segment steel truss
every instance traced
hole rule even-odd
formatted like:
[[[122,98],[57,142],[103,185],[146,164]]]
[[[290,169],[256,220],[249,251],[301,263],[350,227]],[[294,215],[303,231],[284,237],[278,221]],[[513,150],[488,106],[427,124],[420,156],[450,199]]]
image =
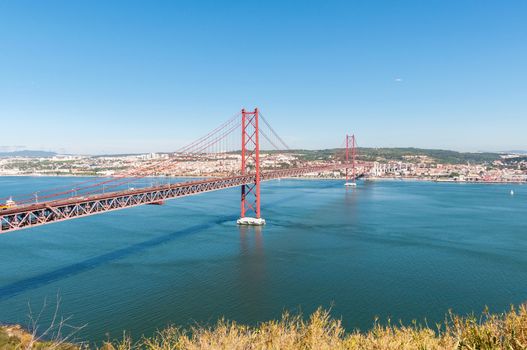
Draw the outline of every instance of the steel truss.
[[[0,234],[16,230],[38,226],[87,216],[148,204],[159,204],[166,200],[251,184],[256,182],[256,174],[248,174],[240,176],[187,182],[182,183],[157,186],[140,189],[120,191],[86,197],[75,197],[68,199],[46,202],[13,208],[0,212]],[[294,168],[260,173],[260,180],[264,181],[287,177],[292,177],[312,173],[346,168],[349,164],[340,164],[303,168]]]

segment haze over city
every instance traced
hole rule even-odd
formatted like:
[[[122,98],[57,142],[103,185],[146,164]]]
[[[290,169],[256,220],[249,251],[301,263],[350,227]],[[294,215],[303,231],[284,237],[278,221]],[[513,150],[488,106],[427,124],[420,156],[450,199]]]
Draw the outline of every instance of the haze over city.
[[[218,124],[243,108],[258,107],[289,142],[291,147],[312,149],[338,147],[340,141],[334,137],[348,131],[358,134],[360,147],[409,146],[470,151],[499,151],[525,149],[527,58],[527,3],[523,1],[362,1],[264,1],[225,2],[211,1],[190,2],[156,1],[154,5],[138,1],[82,2],[60,1],[32,2],[1,0],[0,6],[0,119],[11,127],[2,133],[0,144],[3,150],[24,149],[52,150],[63,153],[93,154],[173,151],[202,134],[204,125]]]

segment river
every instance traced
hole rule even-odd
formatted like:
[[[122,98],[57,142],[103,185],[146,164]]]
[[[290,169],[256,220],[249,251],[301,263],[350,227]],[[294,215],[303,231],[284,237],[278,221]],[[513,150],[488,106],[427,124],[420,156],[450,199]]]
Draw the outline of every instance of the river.
[[[527,300],[527,186],[393,181],[359,182],[357,189],[346,190],[341,180],[281,180],[262,185],[262,213],[268,224],[261,229],[235,226],[239,211],[239,188],[172,200],[161,206],[143,206],[0,235],[0,323],[19,323],[27,326],[30,306],[34,317],[44,308],[39,322],[44,327],[51,317],[56,299],[60,298],[60,315],[71,317],[69,323],[86,327],[77,335],[80,339],[97,342],[109,338],[120,338],[124,329],[136,338],[170,324],[187,325],[210,323],[221,317],[251,324],[279,317],[286,310],[308,314],[320,306],[327,308],[350,330],[371,328],[375,318],[433,323],[442,321],[450,308],[458,313],[480,312],[486,305],[493,311],[501,311]],[[78,178],[0,177],[0,195],[4,196],[83,180]]]

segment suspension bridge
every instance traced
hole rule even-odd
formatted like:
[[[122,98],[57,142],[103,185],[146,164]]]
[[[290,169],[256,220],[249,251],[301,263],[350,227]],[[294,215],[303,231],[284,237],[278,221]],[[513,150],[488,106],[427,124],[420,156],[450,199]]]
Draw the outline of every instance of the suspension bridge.
[[[235,187],[241,187],[240,204],[240,217],[237,224],[260,225],[266,224],[261,212],[261,196],[260,185],[262,181],[335,171],[345,170],[346,186],[354,186],[357,178],[363,176],[369,164],[356,161],[356,144],[354,135],[346,135],[342,155],[338,151],[326,162],[314,162],[306,166],[294,166],[276,169],[265,169],[262,165],[262,145],[271,150],[290,150],[288,146],[256,108],[250,111],[243,110],[204,136],[186,145],[166,158],[116,174],[109,178],[93,178],[79,183],[74,186],[64,186],[16,196],[5,197],[6,203],[0,211],[0,234],[13,231],[143,205],[161,205],[167,200]],[[225,176],[189,181],[172,183],[169,176],[185,160],[210,157],[218,154],[239,156],[239,171]],[[165,177],[169,182],[146,185],[139,188],[130,186],[147,177]]]

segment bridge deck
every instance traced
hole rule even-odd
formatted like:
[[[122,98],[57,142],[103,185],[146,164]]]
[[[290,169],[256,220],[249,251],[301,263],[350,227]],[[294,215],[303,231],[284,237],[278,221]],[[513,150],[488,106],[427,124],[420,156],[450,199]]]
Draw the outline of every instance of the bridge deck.
[[[85,197],[76,197],[15,207],[0,212],[0,233],[83,217],[141,205],[158,203],[166,200],[234,187],[255,182],[255,174],[249,175],[193,181],[167,185],[156,186],[139,189],[119,191]],[[262,173],[260,177],[262,181],[295,176],[316,172],[342,169],[351,165],[350,164],[342,164],[327,165],[315,167],[286,169]]]

